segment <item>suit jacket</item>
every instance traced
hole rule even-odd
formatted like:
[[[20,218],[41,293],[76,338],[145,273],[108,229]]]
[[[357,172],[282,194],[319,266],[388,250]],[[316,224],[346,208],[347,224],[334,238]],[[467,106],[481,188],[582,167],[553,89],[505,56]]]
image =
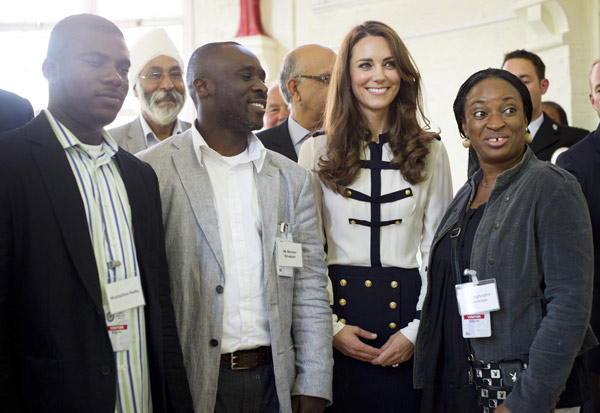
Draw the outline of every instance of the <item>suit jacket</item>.
[[[596,335],[600,335],[600,124],[597,129],[558,157],[557,165],[569,171],[576,177],[580,184],[588,204],[592,225],[594,248],[594,297],[591,320],[592,327]],[[599,370],[600,366],[595,366],[595,371]]]
[[[120,147],[133,154],[147,149],[147,145],[140,118],[141,118],[141,115],[131,122],[109,130],[110,134]],[[183,131],[188,129],[192,126],[188,122],[180,121]]]
[[[295,151],[293,142],[289,133],[288,123],[289,115],[282,123],[273,127],[256,133],[256,135],[261,141],[266,148],[281,154],[295,162],[298,162],[298,157],[296,151]]]
[[[14,412],[114,412],[116,399],[116,380],[114,355],[105,322],[99,279],[82,198],[77,183],[65,154],[49,124],[46,115],[42,113],[27,125],[0,135],[0,268],[0,410]],[[154,412],[191,411],[191,402],[171,302],[157,179],[151,168],[123,150],[118,150],[116,158],[129,198],[136,249],[145,301],[146,333],[150,384]]]
[[[29,101],[13,93],[4,90],[0,90],[0,133],[16,128],[25,124],[33,118],[34,114],[33,109]]]
[[[543,112],[544,119],[533,141],[529,144],[537,158],[543,161],[550,161],[555,151],[562,147],[569,147],[576,143],[586,136],[589,132],[584,129],[560,125]],[[469,157],[468,176],[470,177],[479,167],[479,162],[476,153],[471,147],[469,150]]]
[[[277,394],[282,412],[291,412],[291,395],[302,394],[331,400],[332,366],[332,329],[323,249],[316,228],[317,215],[309,173],[301,167],[278,154],[268,151],[261,171],[255,173],[258,200],[262,218],[262,234],[263,252],[263,273]],[[209,175],[199,163],[193,148],[192,128],[143,152],[137,155],[152,166],[158,175],[163,206],[168,261],[172,277],[172,296],[189,381],[196,412],[213,412],[215,404],[220,362],[220,344],[222,336],[224,301],[221,287],[227,288],[224,272],[224,261]],[[303,268],[296,269],[292,278],[277,276],[275,265],[275,242],[277,225],[281,221],[291,222],[294,241],[303,244]]]

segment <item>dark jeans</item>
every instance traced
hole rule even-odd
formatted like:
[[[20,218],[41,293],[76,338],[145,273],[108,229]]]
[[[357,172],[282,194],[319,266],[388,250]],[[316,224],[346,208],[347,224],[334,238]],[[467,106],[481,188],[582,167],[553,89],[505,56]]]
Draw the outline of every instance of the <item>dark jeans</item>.
[[[215,413],[260,413],[279,412],[279,406],[272,363],[259,366],[246,370],[232,370],[223,366],[220,367],[218,383],[217,396],[215,407]]]

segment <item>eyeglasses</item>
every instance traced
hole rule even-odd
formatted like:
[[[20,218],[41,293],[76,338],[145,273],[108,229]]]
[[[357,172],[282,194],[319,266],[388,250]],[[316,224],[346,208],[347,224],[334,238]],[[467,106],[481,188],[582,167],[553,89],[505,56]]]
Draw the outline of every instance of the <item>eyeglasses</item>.
[[[299,74],[301,75],[296,75],[295,78],[304,78],[316,80],[321,82],[327,85],[329,84],[331,79],[331,75],[327,74],[319,76],[311,75],[305,75]]]
[[[161,83],[164,77],[168,75],[172,82],[181,82],[183,78],[182,72],[178,71],[172,71],[166,74],[157,72],[146,75],[140,75],[139,77],[143,79],[147,80],[152,83]]]

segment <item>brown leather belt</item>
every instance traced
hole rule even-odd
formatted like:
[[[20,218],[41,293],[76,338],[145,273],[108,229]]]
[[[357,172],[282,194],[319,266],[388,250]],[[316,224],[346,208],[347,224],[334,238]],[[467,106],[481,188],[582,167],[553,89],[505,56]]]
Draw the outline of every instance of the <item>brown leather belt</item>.
[[[222,354],[220,361],[221,366],[227,367],[233,370],[244,370],[254,368],[260,365],[272,363],[272,352],[270,346],[264,346],[254,349],[246,350],[242,350],[231,353]]]

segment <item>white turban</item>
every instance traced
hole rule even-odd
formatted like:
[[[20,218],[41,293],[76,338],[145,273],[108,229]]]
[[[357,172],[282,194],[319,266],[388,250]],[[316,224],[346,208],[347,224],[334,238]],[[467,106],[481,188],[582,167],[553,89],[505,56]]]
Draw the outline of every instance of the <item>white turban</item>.
[[[139,39],[130,49],[130,55],[131,65],[129,75],[130,84],[135,85],[138,77],[142,70],[150,61],[159,56],[164,55],[172,58],[177,61],[183,70],[184,65],[181,57],[177,49],[163,28],[158,28],[147,33]]]

